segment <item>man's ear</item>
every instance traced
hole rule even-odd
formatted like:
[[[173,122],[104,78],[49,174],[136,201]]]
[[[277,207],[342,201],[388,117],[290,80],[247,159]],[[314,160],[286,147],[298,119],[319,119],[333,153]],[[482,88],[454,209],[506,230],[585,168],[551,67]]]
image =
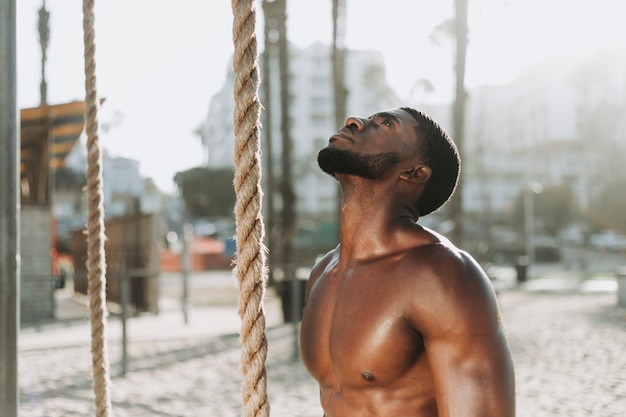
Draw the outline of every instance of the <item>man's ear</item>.
[[[406,170],[401,172],[400,179],[406,180],[412,183],[419,184],[423,184],[427,182],[430,177],[432,172],[431,168],[424,165],[417,165]]]

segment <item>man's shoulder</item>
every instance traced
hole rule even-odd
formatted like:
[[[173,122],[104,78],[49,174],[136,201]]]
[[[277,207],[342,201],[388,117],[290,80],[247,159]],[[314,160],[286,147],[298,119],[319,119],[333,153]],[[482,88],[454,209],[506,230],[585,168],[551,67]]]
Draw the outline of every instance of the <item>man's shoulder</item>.
[[[436,272],[433,268],[455,269],[463,267],[465,263],[473,259],[468,253],[454,245],[448,238],[428,228],[422,227],[419,239],[416,240],[415,244],[408,247],[402,260],[407,263],[412,267],[416,267],[416,270],[422,272],[426,269]]]
[[[323,272],[330,264],[334,262],[336,263],[339,255],[339,244],[337,247],[322,255],[317,258],[311,270],[310,279],[314,279],[320,276]]]
[[[404,281],[409,311],[417,327],[422,328],[428,323],[428,328],[432,324],[428,318],[434,315],[447,323],[463,323],[470,324],[482,321],[491,322],[497,303],[492,284],[484,271],[472,256],[467,252],[458,248],[447,239],[443,238],[429,244],[415,247],[403,259],[402,271],[406,274]]]
[[[407,274],[408,282],[420,287],[427,286],[442,295],[464,293],[469,295],[477,291],[476,297],[491,292],[491,285],[488,277],[480,265],[468,252],[457,247],[446,237],[431,230],[426,229],[427,233],[432,236],[432,240],[426,244],[420,244],[410,248],[402,258],[401,270]]]

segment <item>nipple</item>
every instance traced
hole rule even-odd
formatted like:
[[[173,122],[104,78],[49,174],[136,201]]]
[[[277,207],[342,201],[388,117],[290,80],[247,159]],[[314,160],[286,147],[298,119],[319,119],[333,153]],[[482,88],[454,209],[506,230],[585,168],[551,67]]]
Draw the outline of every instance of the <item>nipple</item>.
[[[362,372],[362,376],[366,381],[370,381],[370,382],[375,380],[375,378],[373,374],[368,372]]]

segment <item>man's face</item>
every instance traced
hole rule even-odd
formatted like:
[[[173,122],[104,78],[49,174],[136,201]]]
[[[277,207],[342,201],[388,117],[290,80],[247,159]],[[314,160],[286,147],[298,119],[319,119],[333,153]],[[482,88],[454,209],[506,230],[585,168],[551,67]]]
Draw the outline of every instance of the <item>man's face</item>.
[[[351,117],[346,120],[345,126],[329,139],[329,145],[318,153],[318,163],[321,169],[330,175],[341,174],[353,175],[370,179],[379,179],[388,171],[405,158],[415,156],[415,134],[413,129],[416,123],[412,116],[403,110],[399,109],[377,113],[366,119]]]

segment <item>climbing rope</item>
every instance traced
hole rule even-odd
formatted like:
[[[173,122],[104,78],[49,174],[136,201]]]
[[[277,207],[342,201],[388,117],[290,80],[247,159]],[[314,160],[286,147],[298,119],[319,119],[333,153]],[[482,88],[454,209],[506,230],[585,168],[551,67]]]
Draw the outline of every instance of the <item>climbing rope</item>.
[[[264,227],[261,213],[260,116],[258,57],[255,29],[256,15],[253,0],[232,0],[232,8],[234,17],[233,26],[235,87],[234,91],[235,103],[234,120],[235,148],[234,153],[235,171],[234,186],[237,196],[235,208],[237,231],[237,252],[235,272],[240,290],[238,310],[241,320],[241,339],[242,345],[241,366],[244,379],[242,389],[244,417],[269,417],[269,404],[266,393],[267,379],[265,364],[267,353],[266,327],[263,303],[266,279],[264,236]],[[96,85],[94,0],[83,0],[85,58],[85,83],[86,89],[85,110],[88,162],[87,178],[88,210],[87,235],[87,258],[92,334],[92,359],[96,413],[96,417],[109,417],[111,408],[109,368],[106,343],[106,306],[105,302],[106,272],[104,245],[105,238],[104,227],[102,180],[102,159],[99,142],[98,103]]]
[[[235,206],[237,251],[235,272],[239,286],[239,300],[238,309],[241,320],[241,340],[242,344],[241,367],[244,379],[242,389],[242,395],[245,417],[269,416],[269,404],[266,393],[267,379],[265,364],[267,353],[266,324],[263,303],[266,279],[265,256],[266,249],[263,244],[264,226],[261,211],[261,202],[262,192],[260,182],[261,175],[260,152],[260,112],[261,106],[258,95],[260,81],[258,66],[258,55],[255,26],[256,22],[256,13],[253,0],[232,0],[234,53],[233,66],[235,75],[234,90],[235,105],[234,118],[235,147],[234,152],[235,174],[234,183],[237,199]]]
[[[102,159],[99,142],[99,132],[98,111],[99,105],[96,86],[95,41],[95,23],[94,0],[83,0],[83,17],[86,96],[85,101],[85,114],[87,138],[87,157],[88,161],[87,178],[88,211],[87,230],[87,252],[88,288],[90,303],[91,341],[92,361],[96,417],[109,417],[111,408],[109,368],[106,339],[106,279],[105,274],[106,270],[104,246],[105,241],[102,178]]]

